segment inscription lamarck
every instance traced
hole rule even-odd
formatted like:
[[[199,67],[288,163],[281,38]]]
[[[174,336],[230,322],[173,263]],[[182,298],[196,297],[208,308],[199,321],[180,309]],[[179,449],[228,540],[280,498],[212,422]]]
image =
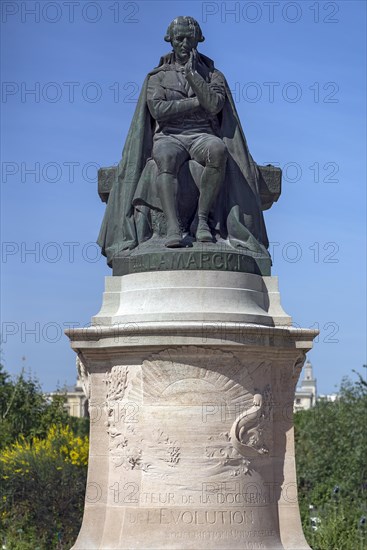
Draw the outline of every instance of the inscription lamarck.
[[[121,275],[149,271],[184,270],[221,270],[239,272],[245,272],[259,274],[259,268],[264,275],[270,275],[270,264],[268,260],[264,261],[261,255],[255,252],[245,255],[234,252],[230,252],[226,250],[216,251],[211,250],[203,251],[196,249],[183,249],[179,254],[168,251],[164,253],[156,252],[154,248],[148,249],[143,254],[143,247],[140,248],[139,253],[116,257],[114,261],[114,275]]]
[[[142,271],[166,269],[170,270],[185,269],[224,269],[234,271],[242,271],[241,266],[247,259],[239,254],[230,253],[226,254],[219,252],[213,254],[196,252],[190,252],[190,253],[178,255],[176,254],[158,254],[149,256],[132,257],[132,269],[138,271]]]

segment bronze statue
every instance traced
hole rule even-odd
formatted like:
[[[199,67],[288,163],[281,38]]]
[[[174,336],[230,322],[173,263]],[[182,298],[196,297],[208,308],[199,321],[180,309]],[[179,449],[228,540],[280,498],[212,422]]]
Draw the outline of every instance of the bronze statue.
[[[204,40],[199,25],[193,19],[181,17],[172,22],[168,29],[165,40],[171,42],[174,53],[174,61],[170,63],[170,70],[160,71],[149,77],[147,92],[147,102],[150,113],[156,121],[153,140],[152,157],[158,168],[156,183],[158,193],[167,222],[167,235],[166,246],[173,247],[180,246],[182,236],[176,212],[176,205],[178,193],[178,173],[183,163],[189,159],[195,160],[204,167],[200,182],[200,193],[198,201],[198,226],[196,232],[196,241],[211,242],[213,238],[208,225],[208,217],[212,205],[224,180],[227,156],[227,149],[222,139],[218,135],[216,117],[223,107],[225,100],[225,86],[223,76],[216,70],[210,72],[205,64],[201,62],[196,49],[198,43]]]
[[[259,167],[251,157],[230,90],[223,74],[215,68],[213,61],[197,51],[198,44],[204,40],[199,24],[191,16],[175,18],[169,26],[165,38],[172,46],[172,52],[162,57],[158,66],[149,73],[144,82],[118,169],[100,173],[100,196],[108,202],[98,241],[111,266],[115,259],[128,256],[132,251],[146,247],[144,243],[167,249],[222,244],[226,249],[269,259],[268,242],[262,211],[270,206],[280,195],[280,171],[271,167]]]

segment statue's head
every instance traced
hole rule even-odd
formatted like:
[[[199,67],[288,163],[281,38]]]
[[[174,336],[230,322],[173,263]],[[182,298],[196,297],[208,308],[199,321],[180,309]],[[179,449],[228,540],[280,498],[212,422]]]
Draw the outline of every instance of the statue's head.
[[[190,53],[192,49],[196,49],[198,43],[205,41],[199,24],[195,19],[189,16],[179,16],[172,21],[168,27],[165,37],[165,41],[170,42],[172,46],[178,61],[185,62],[189,59]]]

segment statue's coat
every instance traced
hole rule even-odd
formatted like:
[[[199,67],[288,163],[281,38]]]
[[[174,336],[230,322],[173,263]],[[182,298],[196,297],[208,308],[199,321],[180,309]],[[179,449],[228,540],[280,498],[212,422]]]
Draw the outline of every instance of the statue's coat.
[[[110,266],[114,257],[124,250],[132,249],[152,236],[149,212],[151,208],[160,209],[160,202],[155,190],[155,162],[146,163],[151,157],[155,121],[152,117],[147,106],[147,85],[149,77],[159,71],[172,70],[173,53],[161,58],[159,66],[149,73],[144,81],[117,171],[117,178],[112,188],[98,239],[99,244]],[[216,228],[223,239],[229,239],[231,245],[267,255],[268,241],[261,206],[259,190],[259,169],[250,154],[233,99],[228,85],[223,76],[226,89],[226,100],[222,111],[217,115],[218,127],[218,134],[225,143],[229,152],[225,181],[219,194],[213,212]],[[212,60],[200,53],[200,60],[210,72],[216,71]]]

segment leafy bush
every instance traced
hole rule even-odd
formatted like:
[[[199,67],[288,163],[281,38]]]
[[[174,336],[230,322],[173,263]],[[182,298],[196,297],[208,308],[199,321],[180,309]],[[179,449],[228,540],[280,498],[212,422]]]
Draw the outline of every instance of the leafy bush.
[[[30,442],[23,436],[0,452],[0,477],[1,481],[0,502],[0,531],[6,534],[5,543],[7,550],[25,550],[31,544],[30,548],[44,550],[51,548],[69,548],[74,541],[79,530],[83,511],[88,455],[88,437],[75,436],[69,426],[51,425],[44,440],[35,436]]]

